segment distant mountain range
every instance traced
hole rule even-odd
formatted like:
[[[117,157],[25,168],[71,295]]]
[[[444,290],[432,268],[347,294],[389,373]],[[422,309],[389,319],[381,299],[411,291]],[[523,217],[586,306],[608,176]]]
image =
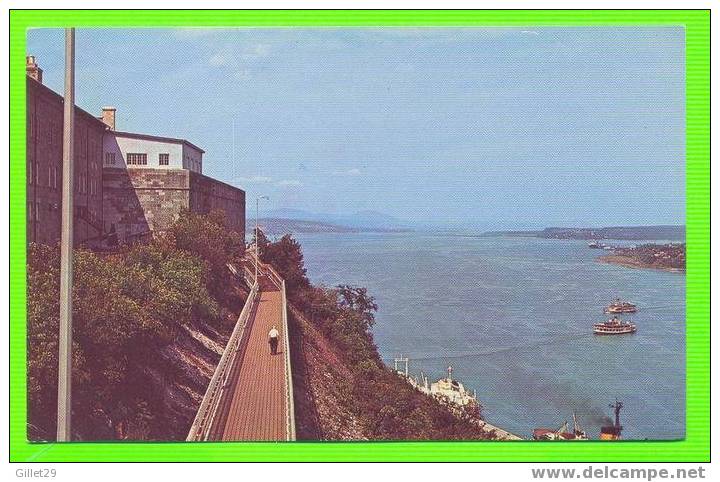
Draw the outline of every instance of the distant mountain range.
[[[410,231],[412,227],[410,223],[380,212],[368,210],[360,211],[350,214],[336,214],[312,212],[303,210],[286,208],[272,210],[266,213],[266,218],[272,218],[288,220],[294,220],[339,226],[356,229],[362,231],[370,230],[375,231],[379,230],[386,231]]]
[[[612,226],[608,227],[549,227],[539,230],[486,231],[482,233],[468,226],[434,225],[400,219],[378,211],[364,210],[349,214],[327,213],[288,208],[282,208],[266,211],[260,221],[260,225],[266,233],[275,236],[287,233],[342,233],[365,232],[411,232],[415,231],[449,235],[524,237],[533,237],[555,239],[583,239],[587,240],[600,239],[654,240],[685,241],[685,225]],[[254,225],[254,219],[250,217],[247,221],[247,228],[249,235]]]
[[[371,232],[407,232],[407,229],[400,229],[373,227],[354,227],[336,224],[299,219],[276,218],[261,218],[258,223],[261,230],[266,234],[270,236],[279,236],[290,233],[348,233]],[[250,237],[255,226],[255,219],[247,219],[246,231]]]
[[[685,240],[685,225],[656,225],[654,226],[622,226],[594,228],[552,227],[537,231],[491,231],[483,233],[483,236],[528,237],[533,237],[555,239],[583,239],[587,240],[600,239],[639,240],[661,240],[680,241]]]

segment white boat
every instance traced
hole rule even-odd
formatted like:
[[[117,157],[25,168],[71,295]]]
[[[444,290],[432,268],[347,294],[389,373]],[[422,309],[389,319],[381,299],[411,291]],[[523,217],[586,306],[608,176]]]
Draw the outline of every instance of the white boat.
[[[621,320],[617,317],[613,317],[609,321],[593,324],[593,330],[594,334],[603,335],[609,335],[628,334],[636,332],[637,328],[635,324],[631,322],[626,322]]]

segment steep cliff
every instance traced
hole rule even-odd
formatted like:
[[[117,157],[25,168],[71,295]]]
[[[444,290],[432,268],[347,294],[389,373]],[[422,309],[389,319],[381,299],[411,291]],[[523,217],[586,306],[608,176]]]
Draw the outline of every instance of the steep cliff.
[[[458,415],[436,401],[414,389],[404,380],[383,366],[375,365],[374,360],[355,366],[347,360],[346,354],[295,307],[291,305],[289,317],[297,434],[298,440],[333,440],[337,441],[380,440],[438,440],[459,439],[472,440],[493,438],[492,434],[482,431],[477,425],[473,417]]]

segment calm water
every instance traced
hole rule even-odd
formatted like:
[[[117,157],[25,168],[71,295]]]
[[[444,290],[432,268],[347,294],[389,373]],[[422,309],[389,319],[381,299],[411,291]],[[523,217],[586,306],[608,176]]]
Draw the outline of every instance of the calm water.
[[[622,413],[625,438],[674,439],[684,438],[685,400],[684,375],[685,275],[595,263],[594,258],[603,252],[589,249],[583,241],[510,238],[481,238],[404,234],[299,234],[311,281],[331,285],[346,283],[367,286],[379,305],[374,335],[381,354],[389,365],[401,353],[411,357],[411,373],[426,372],[432,380],[443,376],[449,363],[454,367],[454,375],[469,387],[476,389],[488,421],[525,437],[536,427],[554,427],[571,418],[574,409],[591,438],[597,438],[604,417],[612,414],[608,406],[616,397],[626,403]],[[617,296],[636,302],[641,310],[629,318],[639,326],[636,335],[603,337],[591,335],[591,324],[605,319],[602,308]]]

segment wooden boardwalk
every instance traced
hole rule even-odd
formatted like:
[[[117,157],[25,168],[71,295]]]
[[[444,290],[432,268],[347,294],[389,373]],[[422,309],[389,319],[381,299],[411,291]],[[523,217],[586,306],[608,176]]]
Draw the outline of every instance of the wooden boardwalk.
[[[284,441],[290,438],[288,426],[287,378],[284,348],[286,335],[282,325],[282,294],[278,287],[266,276],[260,275],[260,295],[245,329],[250,331],[244,337],[245,341],[240,347],[235,357],[210,433],[209,440],[240,441]],[[274,325],[280,333],[278,351],[277,355],[271,355],[268,340],[268,333]]]

